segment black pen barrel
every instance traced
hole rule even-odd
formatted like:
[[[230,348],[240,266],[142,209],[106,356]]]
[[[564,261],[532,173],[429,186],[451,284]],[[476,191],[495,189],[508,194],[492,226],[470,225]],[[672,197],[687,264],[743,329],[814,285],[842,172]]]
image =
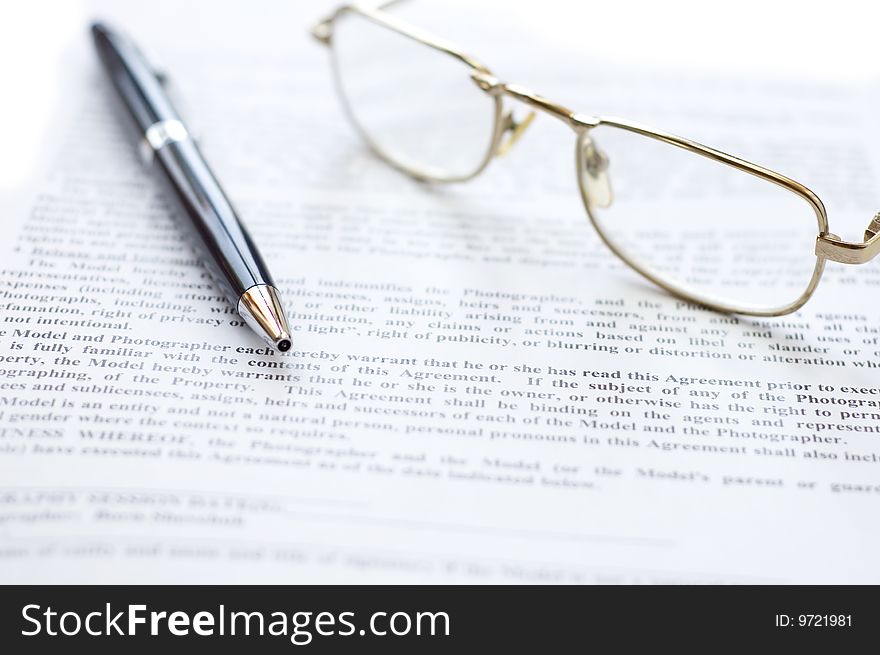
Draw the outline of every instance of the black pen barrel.
[[[241,223],[233,207],[199,152],[197,144],[190,138],[167,144],[156,152],[156,159],[159,167],[171,183],[171,187],[186,213],[196,234],[193,241],[204,251],[208,264],[218,283],[223,285],[231,303],[237,304],[242,294],[251,287],[257,285],[274,285],[271,275],[247,231]]]
[[[262,258],[231,204],[168,97],[161,78],[133,43],[100,23],[92,24],[92,34],[98,54],[115,88],[137,127],[142,146],[141,152],[157,164],[171,194],[177,197],[187,216],[184,220],[196,248],[221,289],[248,325],[267,342],[282,352],[291,348],[288,324],[278,292]]]

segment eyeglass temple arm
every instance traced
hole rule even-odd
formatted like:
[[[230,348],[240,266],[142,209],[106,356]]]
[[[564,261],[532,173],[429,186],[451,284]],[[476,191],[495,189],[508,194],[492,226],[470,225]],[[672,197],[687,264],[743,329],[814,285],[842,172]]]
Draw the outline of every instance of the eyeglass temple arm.
[[[385,0],[375,5],[374,4],[374,9],[384,11],[396,5],[401,4],[405,2],[409,2],[409,0]]]
[[[317,39],[325,43],[329,43],[329,38],[330,34],[327,30],[338,15],[351,7],[344,5],[339,7],[330,14],[313,25],[310,29],[310,33]],[[371,6],[374,11],[384,11],[396,5],[410,1],[408,0],[385,0]]]
[[[313,24],[309,29],[311,36],[324,45],[329,46],[331,43],[334,23],[339,16],[347,12],[352,10],[368,15],[374,12],[384,12],[384,10],[407,0],[386,0],[377,4],[373,4],[370,9],[364,9],[358,5],[348,4],[344,4],[339,6],[329,14],[325,16]]]
[[[370,8],[355,4],[341,6],[332,13],[312,26],[310,32],[313,37],[325,46],[330,46],[332,41],[335,21],[343,14],[349,12],[358,14],[406,37],[416,42],[452,56],[467,64],[471,69],[479,71],[489,71],[484,65],[451,43],[433,36],[417,28],[395,18],[393,14],[382,11],[386,7],[408,1],[406,0],[390,0],[376,8]]]
[[[831,233],[819,236],[816,243],[816,254],[832,261],[849,264],[864,264],[880,254],[880,213],[877,213],[865,231],[863,242],[848,242]]]

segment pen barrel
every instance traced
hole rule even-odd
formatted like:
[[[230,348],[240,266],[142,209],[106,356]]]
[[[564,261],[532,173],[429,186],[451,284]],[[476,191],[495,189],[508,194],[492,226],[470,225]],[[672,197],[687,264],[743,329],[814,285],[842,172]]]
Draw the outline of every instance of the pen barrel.
[[[203,158],[195,141],[188,138],[166,144],[155,153],[155,164],[161,177],[165,178],[171,191],[178,199],[186,216],[183,220],[195,249],[204,261],[208,271],[235,306],[244,292],[255,285],[274,285],[271,275],[247,231],[240,221],[234,208]]]
[[[197,146],[171,104],[155,71],[132,43],[101,24],[96,22],[91,28],[96,48],[112,82],[142,136],[142,158],[155,164],[170,194],[177,197],[185,215],[181,221],[191,236],[190,241],[214,281],[249,326],[273,348],[283,353],[291,348],[290,330],[278,292],[263,260],[229,200],[206,163]]]

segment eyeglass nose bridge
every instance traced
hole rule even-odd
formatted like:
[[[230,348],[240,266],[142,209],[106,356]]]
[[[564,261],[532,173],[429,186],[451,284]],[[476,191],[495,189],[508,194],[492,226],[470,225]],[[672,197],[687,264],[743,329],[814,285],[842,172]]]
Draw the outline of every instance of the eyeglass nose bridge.
[[[580,118],[575,112],[568,108],[544,97],[521,85],[504,83],[486,71],[474,71],[470,75],[478,87],[489,94],[497,96],[505,95],[551,115],[565,122],[578,132],[584,126]]]
[[[548,114],[566,123],[578,133],[594,122],[578,114],[565,106],[548,99],[521,85],[504,83],[486,70],[474,70],[471,74],[471,78],[480,89],[494,97],[507,96],[533,108],[522,121],[517,121],[509,111],[503,116],[504,123],[501,128],[501,136],[510,132],[510,137],[498,147],[495,154],[499,156],[505,155],[518,140],[534,119],[538,110]]]

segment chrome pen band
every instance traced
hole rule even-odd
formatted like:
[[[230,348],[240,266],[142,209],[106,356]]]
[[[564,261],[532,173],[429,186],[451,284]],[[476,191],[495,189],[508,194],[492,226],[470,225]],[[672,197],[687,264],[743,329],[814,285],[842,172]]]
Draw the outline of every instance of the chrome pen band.
[[[185,126],[181,121],[174,119],[170,119],[157,122],[149,126],[145,132],[145,139],[153,151],[157,151],[169,143],[186,140],[190,136]]]
[[[184,124],[180,121],[175,119],[159,121],[149,126],[145,132],[144,137],[140,145],[140,150],[141,158],[144,164],[149,164],[153,161],[154,154],[167,144],[186,140],[190,138],[190,135]]]

